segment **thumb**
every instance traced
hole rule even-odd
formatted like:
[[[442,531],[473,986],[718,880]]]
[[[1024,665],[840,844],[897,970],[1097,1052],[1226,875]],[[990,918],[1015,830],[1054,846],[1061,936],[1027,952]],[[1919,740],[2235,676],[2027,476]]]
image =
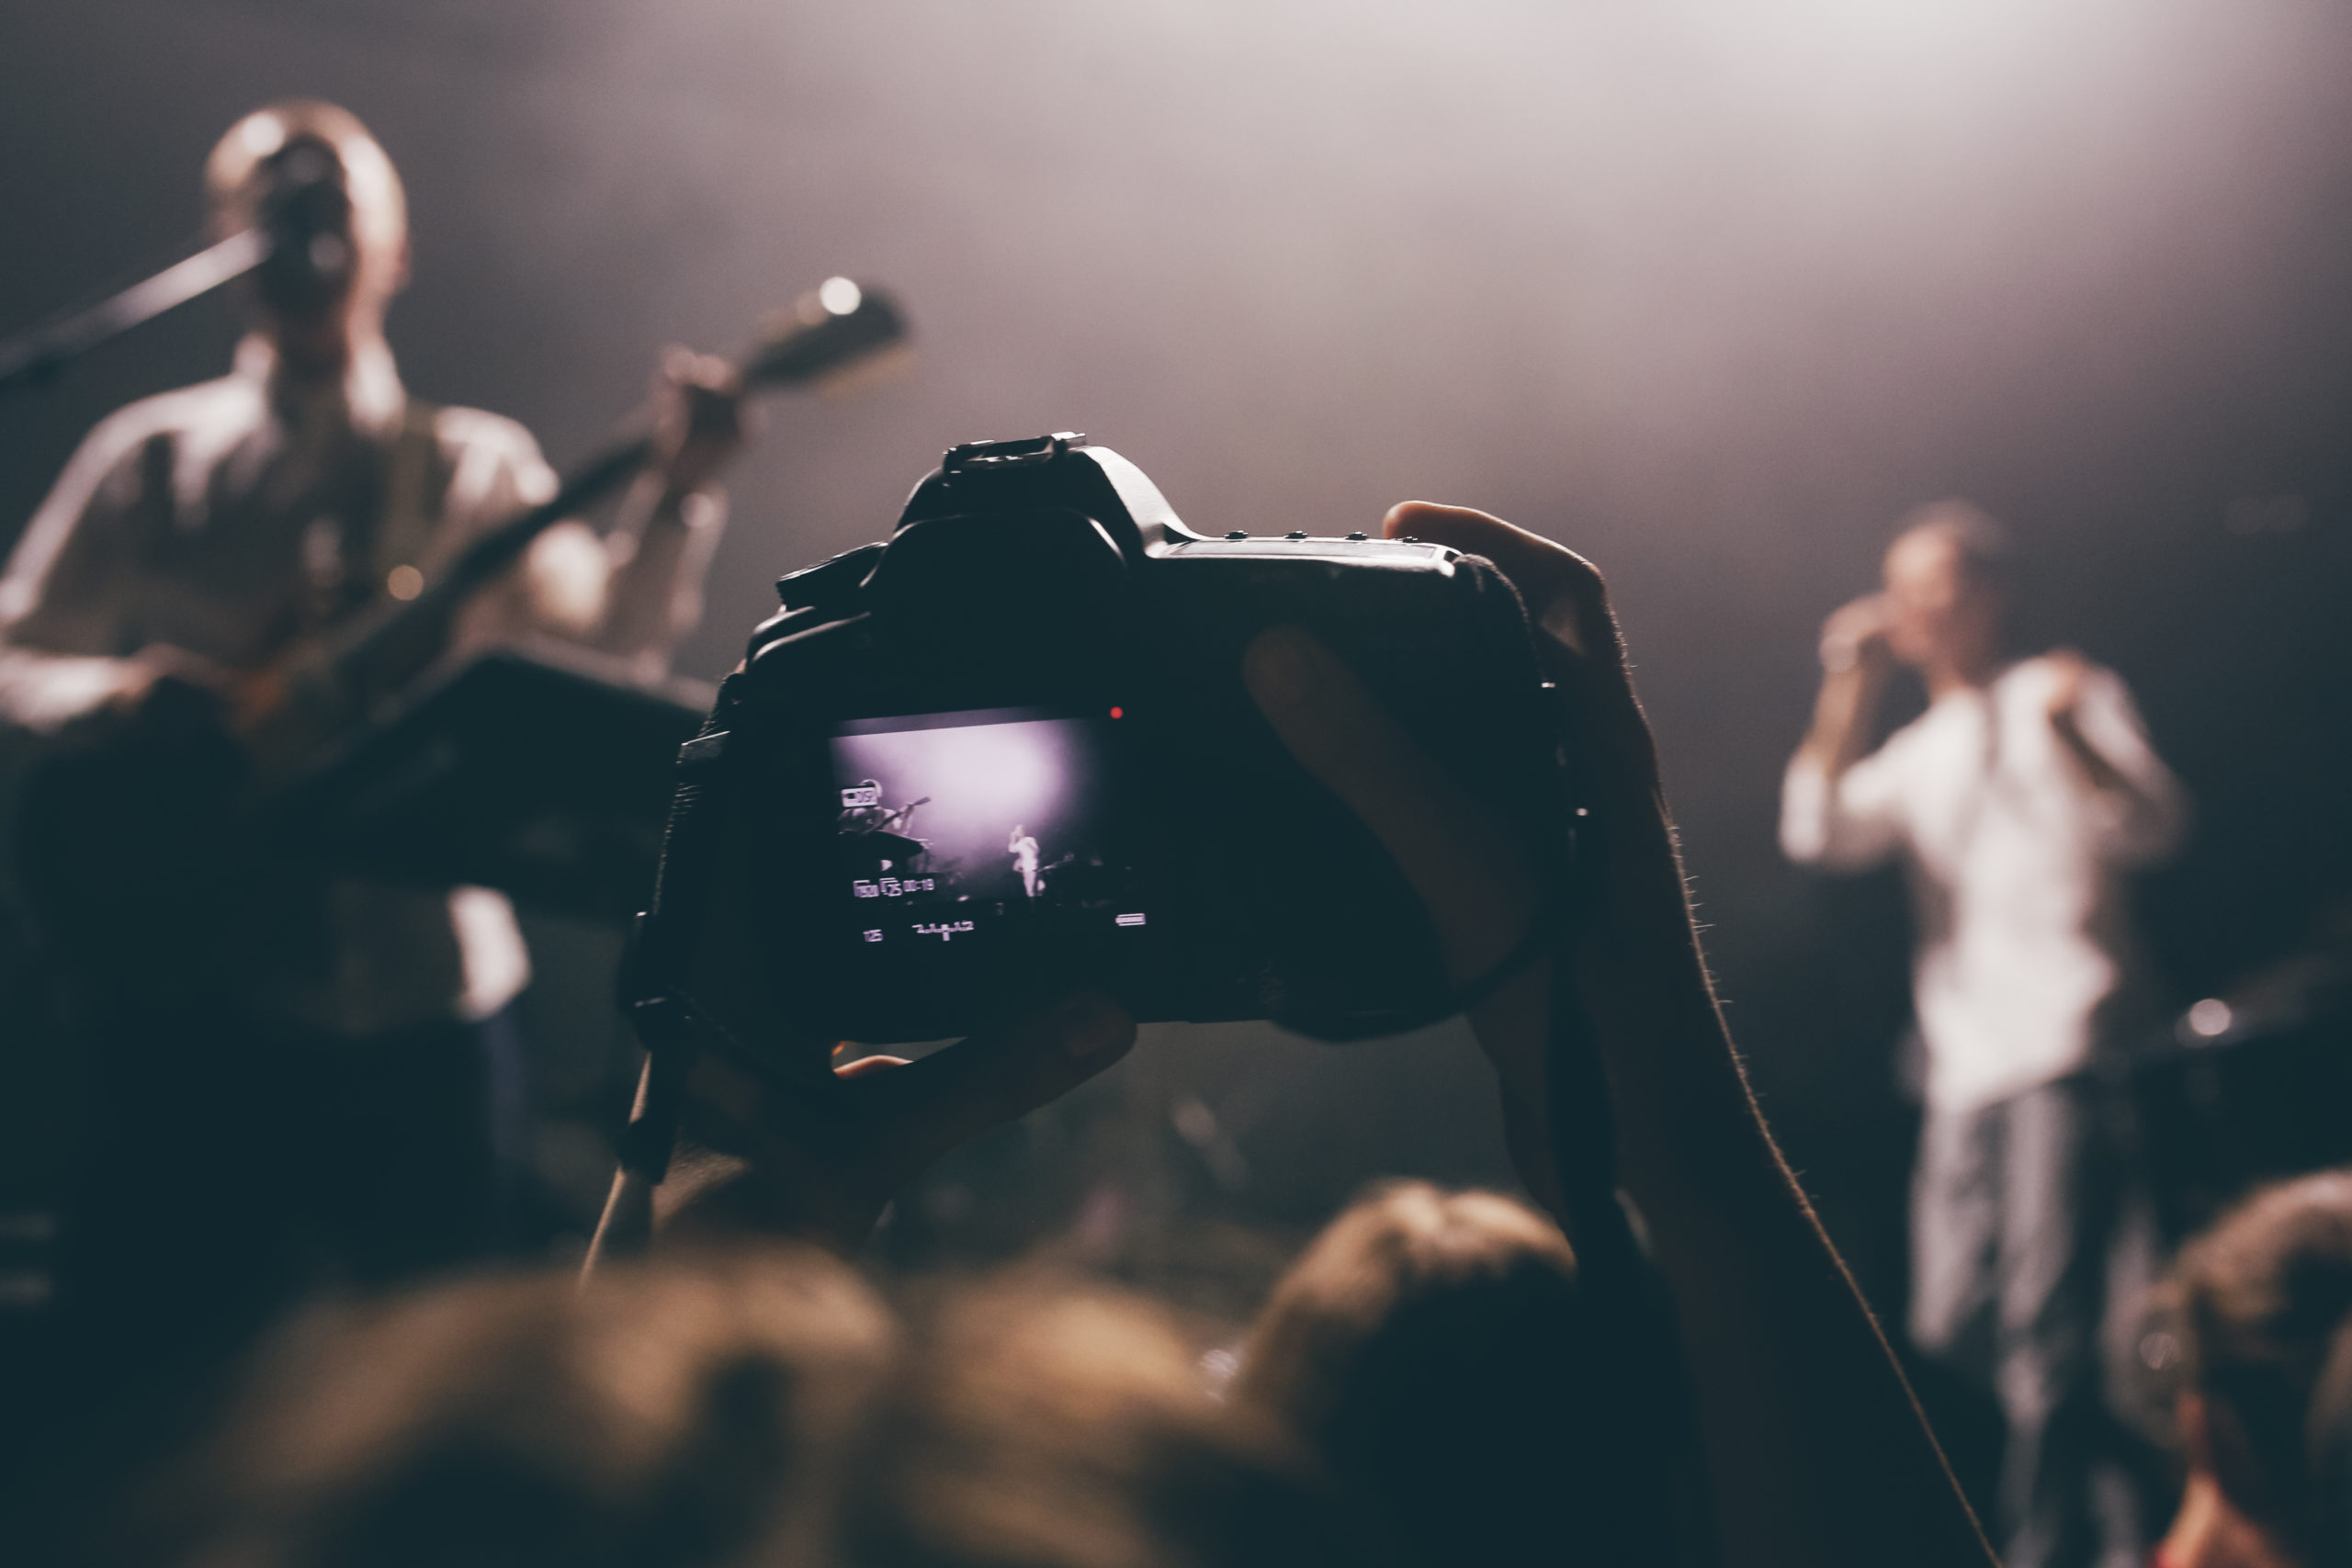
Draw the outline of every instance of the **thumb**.
[[[1456,784],[1328,647],[1302,628],[1284,626],[1261,633],[1245,651],[1243,674],[1253,699],[1296,761],[1345,804],[1386,848],[1431,915],[1457,984],[1486,973],[1516,948],[1535,913],[1537,892],[1523,847],[1495,812]]]
[[[989,1128],[1008,1122],[1057,1099],[1120,1060],[1134,1044],[1136,1025],[1123,1007],[1107,996],[1085,992],[1000,1029],[982,1032],[933,1055],[876,1071],[857,1063],[840,1080],[840,1093],[863,1125],[889,1129],[901,1163],[910,1170]]]

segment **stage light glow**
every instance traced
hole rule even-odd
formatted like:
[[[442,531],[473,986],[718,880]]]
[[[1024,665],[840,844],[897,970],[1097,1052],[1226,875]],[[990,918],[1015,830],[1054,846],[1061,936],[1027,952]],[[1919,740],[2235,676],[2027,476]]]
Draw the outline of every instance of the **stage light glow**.
[[[247,153],[255,160],[266,159],[277,152],[284,144],[286,138],[285,122],[276,113],[257,113],[247,118],[239,130],[239,137]]]
[[[825,310],[834,315],[844,316],[854,313],[862,302],[862,291],[857,284],[848,277],[836,276],[826,280],[818,289],[819,301]]]
[[[2233,1010],[2224,1001],[2214,997],[2198,1000],[2188,1010],[2188,1020],[2191,1031],[2200,1038],[2214,1039],[2227,1032],[2234,1021]]]

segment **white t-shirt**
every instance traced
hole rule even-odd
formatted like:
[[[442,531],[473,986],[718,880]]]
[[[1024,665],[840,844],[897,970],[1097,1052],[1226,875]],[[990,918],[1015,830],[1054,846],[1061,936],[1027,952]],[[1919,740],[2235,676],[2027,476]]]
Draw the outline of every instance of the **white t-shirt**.
[[[1987,687],[1948,694],[1834,783],[1801,754],[1785,776],[1781,834],[1785,853],[1801,863],[1854,871],[1902,855],[1917,910],[1919,944],[1914,965],[1916,1018],[1928,1052],[1927,1103],[1939,1112],[1974,1110],[2064,1076],[2086,1065],[2101,1012],[2136,981],[2136,951],[2121,872],[2167,854],[2185,828],[2187,803],[2178,784],[2152,750],[2124,682],[2109,670],[2091,668],[2075,712],[2082,736],[2124,781],[2120,789],[2100,792],[2054,731],[2047,709],[2056,672],[2051,660],[2038,657],[2013,664]]]

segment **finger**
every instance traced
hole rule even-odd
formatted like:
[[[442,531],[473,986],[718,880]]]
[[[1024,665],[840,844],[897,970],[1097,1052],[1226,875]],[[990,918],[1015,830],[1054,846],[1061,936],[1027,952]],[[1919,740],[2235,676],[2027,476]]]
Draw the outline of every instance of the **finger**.
[[[689,375],[695,385],[723,399],[731,399],[742,390],[742,378],[739,367],[722,356],[712,355],[693,355]]]
[[[853,1060],[833,1069],[836,1078],[846,1080],[870,1077],[881,1072],[910,1066],[910,1059],[885,1055],[874,1055]]]
[[[735,365],[722,355],[700,353],[684,344],[667,344],[660,357],[660,379],[694,391],[730,395],[741,389],[741,372]]]
[[[1392,508],[1384,521],[1384,532],[1390,537],[1416,536],[1493,561],[1517,589],[1538,626],[1575,656],[1584,669],[1583,679],[1606,699],[1636,711],[1623,643],[1600,573],[1589,560],[1565,547],[1480,511],[1411,501]]]
[[[654,378],[657,392],[665,389],[684,386],[693,379],[698,355],[687,345],[673,343],[664,346],[659,355],[657,370]]]
[[[1640,955],[1645,976],[1656,964],[1677,988],[1706,988],[1653,737],[1633,685],[1630,668],[1601,577],[1589,561],[1555,543],[1471,509],[1410,502],[1391,510],[1385,529],[1393,536],[1408,534],[1487,557],[1511,579],[1558,650],[1551,664],[1566,703],[1577,759],[1577,791],[1600,818],[1584,837],[1610,918],[1589,925],[1584,964],[1620,965],[1629,953]],[[1611,985],[1632,976],[1614,971],[1602,977]]]
[[[990,1127],[1012,1121],[1055,1100],[1118,1061],[1135,1043],[1136,1022],[1116,1001],[1091,992],[1071,998],[1001,1029],[986,1032],[918,1061],[869,1071],[840,1073],[842,1095],[864,1124],[891,1129],[890,1136],[900,1143],[899,1158],[910,1169]]]
[[[1825,636],[1858,639],[1872,635],[1883,627],[1885,609],[1876,595],[1849,603],[1831,614],[1824,624]]]
[[[1408,501],[1391,509],[1383,525],[1388,537],[1414,536],[1492,560],[1517,588],[1535,621],[1570,657],[1555,662],[1554,672],[1568,698],[1578,727],[1594,739],[1591,785],[1609,807],[1630,810],[1657,790],[1657,770],[1654,741],[1632,683],[1630,666],[1601,575],[1589,560],[1557,543],[1474,509]]]
[[[1513,582],[1539,625],[1581,656],[1622,661],[1622,650],[1600,575],[1589,560],[1555,542],[1477,510],[1409,501],[1392,508],[1384,521],[1384,534],[1390,538],[1412,536],[1490,559]]]
[[[1438,766],[1327,647],[1299,627],[1279,626],[1260,635],[1245,652],[1243,674],[1254,700],[1296,760],[1345,803],[1390,852],[1432,916],[1456,983],[1464,983],[1488,972],[1518,945],[1536,910],[1535,888],[1522,845],[1488,806],[1470,795]]]

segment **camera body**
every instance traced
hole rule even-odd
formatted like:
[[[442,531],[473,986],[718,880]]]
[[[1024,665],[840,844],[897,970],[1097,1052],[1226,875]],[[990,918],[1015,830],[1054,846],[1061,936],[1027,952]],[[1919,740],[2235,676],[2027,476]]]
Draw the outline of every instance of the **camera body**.
[[[1243,684],[1244,651],[1267,628],[1291,624],[1324,640],[1433,757],[1540,846],[1547,878],[1567,876],[1573,824],[1566,734],[1518,593],[1484,559],[1415,540],[1193,534],[1132,462],[1067,434],[956,447],[914,491],[892,537],[781,579],[782,612],[757,629],[709,724],[747,843],[761,939],[786,1013],[817,1037],[888,1044],[966,1034],[1074,985],[1107,988],[1141,1021],[1269,1019],[1332,1039],[1390,1032],[1446,1016],[1458,1000],[1421,903],[1386,852],[1341,801],[1291,757]]]

